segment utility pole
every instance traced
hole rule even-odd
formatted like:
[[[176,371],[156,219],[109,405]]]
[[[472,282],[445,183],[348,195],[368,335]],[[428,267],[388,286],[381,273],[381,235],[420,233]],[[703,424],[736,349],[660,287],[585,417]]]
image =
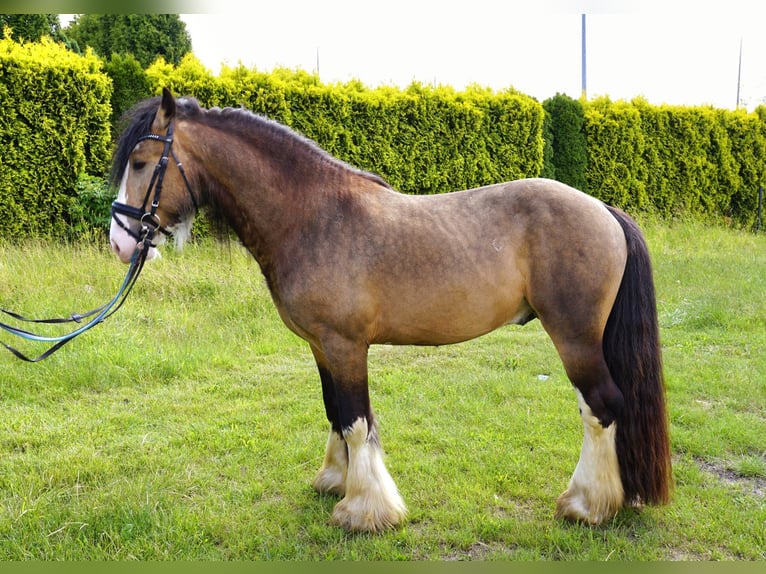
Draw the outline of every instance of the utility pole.
[[[742,47],[743,43],[742,38],[740,38],[739,55],[738,69],[737,92],[737,98],[736,105],[735,109],[739,110],[740,100],[741,75],[742,63]]]
[[[581,49],[582,53],[581,60],[581,97],[583,100],[587,99],[587,79],[586,56],[586,14],[581,14]]]

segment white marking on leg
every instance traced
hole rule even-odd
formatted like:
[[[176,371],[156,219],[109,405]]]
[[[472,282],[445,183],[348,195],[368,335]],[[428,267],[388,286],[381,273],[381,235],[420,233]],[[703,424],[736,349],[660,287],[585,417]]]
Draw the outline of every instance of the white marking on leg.
[[[328,439],[323,464],[313,482],[314,489],[321,493],[327,493],[342,496],[345,494],[346,486],[345,487],[348,467],[348,449],[345,441],[338,433],[331,430]]]
[[[348,429],[344,429],[344,437],[348,447],[349,462],[346,480],[346,495],[335,507],[333,514],[333,523],[352,531],[365,531],[376,532],[396,525],[406,516],[406,508],[394,482],[384,464],[381,450],[376,441],[369,441],[367,418],[361,417]]]
[[[614,517],[623,504],[624,496],[615,444],[616,422],[604,429],[593,414],[579,391],[576,392],[583,422],[584,435],[580,458],[567,489],[557,500],[556,517],[596,524]]]

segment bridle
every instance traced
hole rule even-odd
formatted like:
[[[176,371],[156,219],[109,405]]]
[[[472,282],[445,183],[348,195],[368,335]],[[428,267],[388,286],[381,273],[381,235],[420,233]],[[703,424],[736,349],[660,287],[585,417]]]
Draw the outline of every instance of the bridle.
[[[148,140],[164,142],[164,149],[161,157],[156,165],[140,209],[117,201],[113,201],[111,211],[113,220],[136,241],[139,246],[143,244],[153,247],[157,247],[152,241],[157,231],[169,237],[171,233],[161,225],[160,217],[157,213],[165,174],[170,156],[175,161],[184,182],[195,211],[199,210],[198,204],[186,175],[183,165],[178,159],[172,149],[173,137],[173,125],[171,121],[164,136],[152,133],[141,136],[136,142],[136,146],[143,141]],[[123,222],[117,215],[123,215],[140,223],[140,229],[138,233]],[[147,210],[147,205],[152,194],[153,189],[154,194]]]
[[[32,323],[57,324],[74,322],[80,324],[86,319],[91,318],[88,322],[68,334],[50,337],[41,335],[1,322],[0,329],[30,341],[53,343],[49,349],[36,358],[30,358],[4,342],[0,343],[17,357],[28,362],[38,362],[50,356],[71,340],[108,318],[122,306],[137,280],[144,266],[150,247],[157,247],[152,241],[157,231],[170,236],[169,231],[161,225],[160,217],[157,213],[165,174],[170,156],[174,160],[181,174],[195,210],[199,209],[190,184],[186,176],[183,166],[172,151],[173,135],[173,126],[171,121],[164,136],[152,133],[141,136],[135,145],[145,140],[163,141],[164,147],[162,155],[156,166],[140,209],[115,201],[112,205],[112,217],[117,224],[136,240],[137,244],[131,259],[127,274],[116,296],[106,304],[85,313],[74,313],[68,317],[48,319],[30,319],[8,310],[0,309],[1,312],[17,320]],[[140,222],[139,232],[133,230],[116,216],[123,215]],[[153,192],[153,198],[147,209],[147,204]]]

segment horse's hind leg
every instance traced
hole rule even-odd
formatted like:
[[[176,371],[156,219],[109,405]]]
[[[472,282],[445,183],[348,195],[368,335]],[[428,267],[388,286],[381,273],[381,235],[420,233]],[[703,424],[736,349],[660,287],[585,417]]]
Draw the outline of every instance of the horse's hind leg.
[[[612,379],[598,344],[591,346],[591,353],[580,348],[572,354],[566,349],[558,349],[570,379],[575,387],[584,430],[584,435],[580,457],[567,489],[557,500],[556,517],[571,520],[597,524],[614,517],[623,505],[624,496],[616,448],[616,423],[613,419],[619,414],[622,404],[622,396]],[[593,404],[603,409],[600,417],[595,416]]]
[[[580,457],[567,489],[556,501],[556,518],[598,524],[615,516],[623,505],[624,497],[615,443],[616,423],[604,428],[592,412],[578,390],[577,394],[584,430],[584,437]]]
[[[332,522],[350,531],[379,531],[397,524],[406,516],[406,508],[393,481],[383,462],[383,455],[369,398],[367,375],[367,345],[358,344],[335,337],[323,342],[322,352],[315,351],[322,378],[326,407],[332,428],[323,465],[314,482],[315,488],[345,495],[334,508]],[[341,475],[345,475],[342,482],[337,479]]]

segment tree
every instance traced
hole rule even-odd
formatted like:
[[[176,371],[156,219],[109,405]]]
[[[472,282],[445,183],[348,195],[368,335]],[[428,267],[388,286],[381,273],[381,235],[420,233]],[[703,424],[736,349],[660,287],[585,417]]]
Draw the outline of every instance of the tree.
[[[89,46],[105,61],[113,54],[130,54],[138,60],[144,69],[161,56],[167,61],[175,65],[179,64],[183,56],[192,50],[191,41],[185,24],[177,14],[82,14],[75,17],[71,24],[65,29],[66,33],[82,47]]]
[[[543,106],[550,121],[550,126],[552,130],[552,156],[553,172],[557,180],[572,186],[583,191],[587,191],[586,165],[587,161],[587,146],[585,134],[583,129],[584,121],[584,111],[582,103],[563,94],[558,94],[544,102]]]
[[[75,52],[80,53],[77,43],[70,40],[62,30],[58,14],[0,14],[0,39],[5,38],[5,27],[10,28],[13,39],[19,41],[37,42],[44,36],[49,36],[53,39],[64,43],[66,47]]]
[[[13,39],[17,41],[38,41],[45,35],[55,37],[60,28],[58,14],[0,14],[0,39],[5,37],[4,29],[7,25],[11,30]]]
[[[130,54],[119,54],[113,53],[109,59],[104,64],[104,71],[113,81],[113,92],[111,101],[112,107],[112,120],[113,134],[117,131],[119,121],[124,112],[128,110],[135,103],[152,95],[152,85],[147,75],[136,58]]]

